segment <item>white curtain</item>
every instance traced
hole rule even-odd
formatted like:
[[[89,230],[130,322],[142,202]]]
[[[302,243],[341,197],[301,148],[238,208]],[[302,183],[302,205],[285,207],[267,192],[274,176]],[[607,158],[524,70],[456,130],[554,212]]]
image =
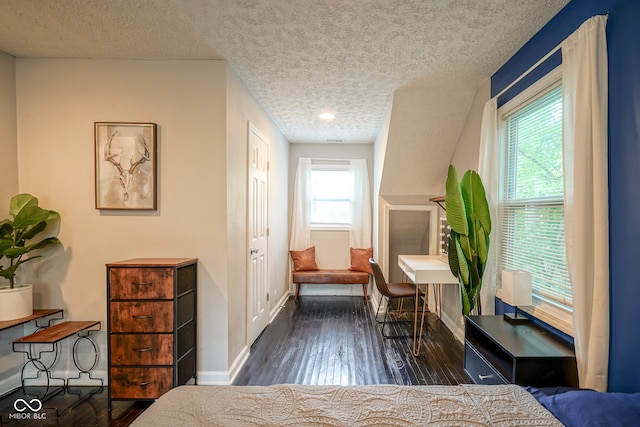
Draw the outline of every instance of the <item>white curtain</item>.
[[[365,159],[354,159],[349,161],[349,167],[353,178],[350,238],[350,246],[356,248],[366,248],[371,247],[371,230],[372,226],[371,213],[371,200],[368,170]],[[299,158],[294,189],[292,221],[290,244],[290,250],[302,250],[311,246],[311,226],[310,222],[311,200],[311,174],[313,158]]]
[[[563,85],[563,147],[565,190],[565,217],[567,260],[573,295],[573,309],[574,337],[580,386],[606,392],[607,384],[609,341],[609,315],[608,178],[607,158],[608,85],[606,38],[605,31],[606,17],[597,16],[588,20],[561,44]]]
[[[494,314],[494,299],[500,278],[498,264],[498,249],[500,238],[498,213],[499,165],[498,155],[500,151],[498,129],[497,98],[496,96],[485,103],[482,120],[481,127],[478,173],[484,185],[492,223],[492,229],[490,235],[489,253],[483,280],[483,285],[481,291],[482,314]]]
[[[311,170],[311,158],[299,158],[294,187],[293,204],[292,221],[290,243],[290,250],[303,250],[311,246],[310,231],[311,231],[310,222],[311,200],[311,182],[310,178]]]
[[[371,209],[372,211],[369,181],[368,168],[364,159],[355,159],[350,161],[350,166],[353,178],[352,202],[350,238],[350,246],[354,248],[367,248],[371,247]]]

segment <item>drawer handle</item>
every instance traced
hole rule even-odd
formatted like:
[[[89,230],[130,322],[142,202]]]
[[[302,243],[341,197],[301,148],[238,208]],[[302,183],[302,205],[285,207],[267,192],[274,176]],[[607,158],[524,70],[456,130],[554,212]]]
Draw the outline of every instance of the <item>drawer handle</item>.
[[[478,376],[480,380],[485,380],[495,377],[492,375],[481,375],[479,374]]]
[[[132,282],[131,281],[132,285],[139,286],[143,286],[152,285],[153,283],[153,281],[148,281],[146,282]]]
[[[150,348],[146,348],[134,349],[133,351],[141,353],[144,352],[152,351],[153,349],[151,346]]]
[[[153,384],[153,381],[148,381],[150,382],[144,382],[138,383],[138,386],[142,387],[146,387],[147,386]]]
[[[132,317],[135,319],[148,319],[153,318],[153,315],[133,315]]]

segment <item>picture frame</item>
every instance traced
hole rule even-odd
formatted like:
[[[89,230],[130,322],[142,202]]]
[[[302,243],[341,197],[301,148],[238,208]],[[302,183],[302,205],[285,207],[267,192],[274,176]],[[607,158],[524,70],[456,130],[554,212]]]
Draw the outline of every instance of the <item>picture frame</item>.
[[[157,123],[109,122],[94,122],[95,155],[95,209],[108,210],[157,210]]]

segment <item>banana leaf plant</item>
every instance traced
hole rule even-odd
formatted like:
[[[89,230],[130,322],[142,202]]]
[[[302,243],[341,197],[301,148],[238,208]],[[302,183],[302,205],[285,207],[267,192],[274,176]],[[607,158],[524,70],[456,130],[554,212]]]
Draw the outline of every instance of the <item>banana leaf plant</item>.
[[[463,315],[468,315],[477,305],[479,309],[483,274],[485,270],[490,242],[489,235],[491,231],[491,220],[484,187],[478,174],[474,171],[468,170],[459,182],[457,172],[454,166],[450,164],[446,184],[446,217],[451,230],[448,241],[448,259],[451,273],[458,278],[459,283],[462,311]]]
[[[14,288],[17,268],[22,264],[40,257],[41,255],[33,256],[23,259],[23,256],[32,251],[61,243],[57,237],[48,237],[36,242],[30,242],[51,223],[60,219],[59,213],[52,210],[44,209],[38,206],[38,199],[32,195],[24,193],[15,196],[10,200],[9,212],[10,218],[0,221],[0,277],[8,278],[10,288]]]

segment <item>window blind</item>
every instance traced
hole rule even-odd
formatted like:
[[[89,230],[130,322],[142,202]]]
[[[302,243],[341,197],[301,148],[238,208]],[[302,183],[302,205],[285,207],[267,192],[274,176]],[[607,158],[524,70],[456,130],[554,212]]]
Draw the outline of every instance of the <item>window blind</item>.
[[[562,156],[562,89],[559,83],[546,92],[514,110],[503,119],[506,137],[505,151],[503,155],[502,183],[503,193],[501,206],[502,248],[501,264],[503,269],[519,269],[531,272],[534,296],[568,309],[572,306],[571,288],[567,270],[565,248]]]

